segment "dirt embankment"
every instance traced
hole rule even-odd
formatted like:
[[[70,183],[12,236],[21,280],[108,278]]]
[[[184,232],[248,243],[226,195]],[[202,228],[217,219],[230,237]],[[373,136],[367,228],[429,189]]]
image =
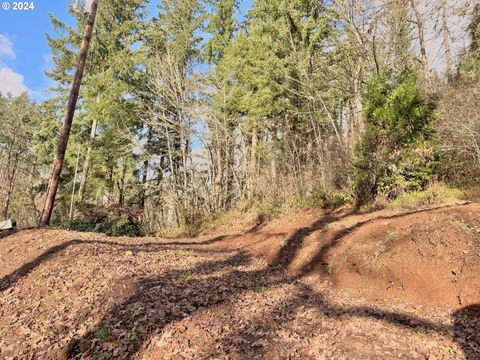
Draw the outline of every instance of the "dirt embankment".
[[[103,235],[53,230],[28,230],[0,236],[0,359],[209,359],[446,359],[478,359],[480,352],[479,240],[478,203],[403,213],[379,212],[358,215],[346,209],[330,213],[306,212],[264,223],[244,219],[233,228],[229,225],[217,236],[206,236],[193,239],[170,240],[155,238],[110,238]]]
[[[325,213],[303,213],[290,218],[285,217],[266,224],[255,224],[248,230],[220,237],[222,241],[212,242],[213,247],[246,250],[255,255],[264,257],[271,262],[283,265],[293,274],[309,276],[314,275],[327,276],[335,287],[372,299],[403,299],[416,304],[445,305],[460,307],[480,302],[480,204],[466,204],[400,212],[385,211],[357,214],[348,209]]]

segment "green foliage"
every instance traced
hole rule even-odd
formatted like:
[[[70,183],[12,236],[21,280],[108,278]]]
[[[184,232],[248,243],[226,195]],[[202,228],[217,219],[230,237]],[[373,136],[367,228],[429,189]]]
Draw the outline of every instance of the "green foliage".
[[[136,329],[133,329],[129,331],[127,335],[127,339],[132,342],[138,341],[138,335],[136,331],[134,330]]]
[[[361,140],[357,150],[357,158],[354,165],[355,177],[355,190],[357,201],[360,205],[373,201],[376,196],[380,194],[388,198],[394,198],[403,192],[416,191],[423,189],[433,175],[438,159],[431,143],[433,106],[421,91],[417,83],[416,72],[409,71],[398,76],[392,76],[382,75],[375,78],[369,83],[365,98],[366,131]]]
[[[137,100],[145,88],[145,75],[140,69],[140,64],[145,62],[145,56],[140,42],[145,25],[143,21],[145,15],[144,0],[133,0],[123,1],[114,0],[100,3],[83,79],[61,181],[64,185],[59,191],[60,205],[56,207],[57,218],[64,218],[69,209],[66,200],[72,192],[73,183],[77,161],[81,172],[86,163],[87,146],[90,141],[90,132],[93,122],[98,123],[95,138],[91,145],[91,153],[87,175],[88,182],[85,200],[102,199],[112,202],[115,196],[120,204],[133,202],[128,195],[138,193],[139,179],[134,176],[135,161],[132,155],[135,146],[133,136],[139,125],[138,113],[144,106]],[[62,124],[58,121],[66,106],[71,83],[78,57],[78,52],[86,23],[86,18],[82,11],[71,10],[71,15],[77,20],[74,26],[67,25],[51,15],[51,22],[55,32],[47,37],[54,65],[46,74],[56,83],[53,89],[58,96],[51,100],[48,109],[50,117],[56,116],[57,128]],[[45,129],[49,136],[46,146],[55,148],[58,137],[52,136],[53,128]]]
[[[332,191],[326,192],[322,186],[316,186],[311,192],[307,198],[306,201],[307,206],[311,207],[326,208],[337,208],[347,204],[352,203],[354,199],[353,199],[352,195],[348,190]]]
[[[41,176],[46,155],[51,162],[50,149],[51,139],[43,139],[41,135],[47,129],[53,129],[52,134],[56,134],[55,124],[52,128],[52,116],[43,116],[44,107],[34,103],[29,97],[27,93],[15,97],[10,94],[0,94],[0,205],[0,218],[15,217],[21,226],[37,226],[35,204],[33,200],[37,194],[41,193],[44,186]],[[57,123],[54,119],[53,124]]]
[[[97,209],[90,212],[88,211],[82,217],[64,222],[60,224],[60,228],[84,232],[94,232],[103,233],[109,236],[123,236],[134,237],[143,235],[142,223],[137,220],[136,217],[131,214],[126,210],[118,207],[104,210],[100,209]]]
[[[94,337],[100,340],[106,340],[108,337],[110,333],[108,327],[103,327],[95,331],[94,335],[96,336]]]
[[[454,203],[463,198],[463,193],[459,190],[451,188],[444,184],[440,183],[434,183],[426,188],[425,190],[401,194],[399,197],[387,203],[385,207],[392,209],[400,209],[413,210],[423,206],[431,206]]]
[[[258,214],[261,218],[267,221],[271,220],[282,213],[282,205],[283,201],[280,197],[275,199],[267,198],[262,199],[254,204],[254,208]]]
[[[72,230],[82,232],[94,232],[96,227],[96,225],[91,223],[89,220],[83,219],[72,219],[74,220],[70,220],[62,222],[59,226],[60,229],[68,230]]]
[[[248,115],[248,127],[256,126],[262,128],[271,126],[283,129],[288,132],[290,126],[298,132],[308,130],[304,126],[308,118],[304,115],[296,115],[309,101],[298,92],[308,91],[308,85],[313,78],[312,59],[314,53],[329,45],[328,41],[333,31],[330,19],[324,9],[312,1],[295,0],[291,1],[283,0],[276,2],[265,0],[257,0],[249,14],[250,18],[248,32],[239,34],[225,50],[223,56],[216,69],[217,75],[227,80],[227,97],[218,99],[223,105],[223,110],[227,116],[237,113]],[[299,84],[305,84],[305,89],[299,90]],[[225,91],[221,91],[217,95],[224,96]],[[323,64],[324,58],[318,64],[318,68]],[[305,74],[311,74],[307,80]]]
[[[212,36],[205,46],[206,58],[213,63],[217,63],[223,56],[225,49],[231,42],[238,27],[238,22],[235,17],[235,13],[238,7],[238,0],[207,0],[209,4],[213,9],[209,17],[209,21],[205,31],[212,35]]]
[[[175,57],[178,66],[186,72],[186,67],[192,65],[195,60],[199,57],[200,51],[200,45],[202,38],[198,35],[198,30],[202,28],[205,18],[203,3],[198,0],[161,0],[158,7],[159,11],[158,16],[151,30],[163,38],[159,41],[163,42],[163,46]]]
[[[190,253],[189,251],[183,248],[180,248],[176,253],[180,256],[184,257],[189,255]]]
[[[169,236],[195,236],[224,222],[217,214],[238,207],[267,219],[310,207],[335,208],[356,200],[362,205],[380,197],[387,202],[397,197],[418,196],[436,174],[439,160],[432,138],[433,126],[432,103],[422,91],[413,70],[414,48],[411,35],[414,28],[408,2],[389,2],[374,16],[368,4],[311,0],[255,0],[245,19],[239,21],[239,0],[158,0],[158,12],[147,16],[147,0],[101,1],[62,174],[54,220],[58,224],[68,215],[71,194],[77,215],[87,204],[101,211],[115,204],[125,208],[142,208],[146,230]],[[47,75],[55,82],[57,97],[39,105],[31,104],[26,96],[15,99],[0,96],[0,121],[5,130],[0,135],[0,196],[3,201],[7,194],[4,177],[19,178],[22,184],[15,191],[11,212],[16,213],[28,202],[31,221],[36,220],[40,195],[45,191],[70,86],[86,21],[85,13],[71,10],[76,23],[71,26],[55,18],[51,19],[55,34],[47,35],[54,65]],[[142,224],[125,213],[106,211],[100,216],[85,214],[72,221],[62,223],[63,228],[104,233],[115,236],[136,236],[142,234]],[[467,179],[477,159],[471,148],[459,153],[457,145],[466,137],[460,134],[460,141],[448,143],[455,166],[438,175],[442,180],[448,171]],[[478,68],[480,9],[477,5],[470,27],[472,43],[459,70],[472,71]],[[448,104],[456,126],[460,107],[466,97],[454,89],[460,101]],[[472,109],[459,121],[465,126],[467,117],[474,120],[475,106],[462,107]],[[365,27],[357,27],[363,19],[383,18]],[[419,203],[438,201],[427,197]],[[470,176],[474,183],[479,176]],[[476,139],[474,131],[468,138]]]
[[[348,190],[342,190],[344,191],[333,192],[333,194],[329,196],[331,200],[328,201],[325,207],[331,207],[336,208],[353,202],[353,198],[351,194]]]
[[[193,275],[189,273],[182,273],[179,278],[180,281],[183,282],[188,282],[194,279]]]
[[[264,293],[268,291],[268,287],[264,286],[266,285],[261,284],[257,284],[256,287],[256,291],[260,293]]]
[[[130,222],[129,218],[125,215],[117,216],[113,214],[109,214],[103,221],[96,225],[95,230],[97,232],[104,233],[109,236],[128,236],[133,237],[142,235],[141,225]]]

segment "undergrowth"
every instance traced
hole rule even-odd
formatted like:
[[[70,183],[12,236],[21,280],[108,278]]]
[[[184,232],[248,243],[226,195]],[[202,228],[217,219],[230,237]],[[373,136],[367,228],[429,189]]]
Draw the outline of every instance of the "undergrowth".
[[[374,203],[370,207],[374,209],[379,209],[386,208],[392,210],[412,210],[423,207],[454,204],[465,199],[465,194],[460,190],[450,187],[443,183],[433,183],[424,190],[422,191],[407,192],[403,193],[395,199],[391,200],[386,200],[383,196],[378,196]]]
[[[59,228],[76,231],[85,232],[92,232],[103,233],[109,236],[115,236],[113,237],[121,236],[136,237],[143,236],[142,223],[131,220],[127,215],[123,214],[108,213],[106,216],[99,218],[83,218],[68,220],[60,224]]]
[[[162,229],[153,234],[159,237],[173,239],[185,237],[194,237],[204,234],[210,234],[223,228],[231,228],[236,225],[244,223],[250,223],[256,221],[261,223],[268,222],[280,217],[291,215],[303,210],[320,209],[335,209],[347,205],[353,206],[355,201],[351,191],[347,190],[326,191],[321,187],[315,187],[307,196],[290,195],[286,194],[273,198],[255,198],[250,201],[241,202],[236,208],[199,218],[195,223],[183,225],[179,227]],[[398,210],[413,210],[420,207],[454,204],[463,200],[480,200],[480,187],[471,187],[461,190],[449,186],[443,183],[432,183],[422,191],[404,192],[394,199],[389,199],[385,196],[379,195],[372,204],[362,207],[363,210],[379,210],[383,209]],[[110,214],[97,223],[83,219],[78,219],[66,222],[61,225],[62,228],[80,231],[95,232],[101,232],[111,236],[142,236],[142,224],[132,223],[127,217]]]

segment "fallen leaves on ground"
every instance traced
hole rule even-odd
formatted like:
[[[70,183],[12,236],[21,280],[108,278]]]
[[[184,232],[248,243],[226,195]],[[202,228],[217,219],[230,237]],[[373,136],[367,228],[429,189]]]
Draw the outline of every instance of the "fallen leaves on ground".
[[[200,245],[155,239],[108,238],[94,234],[81,234],[55,230],[41,231],[31,230],[8,236],[0,240],[0,256],[3,262],[0,277],[0,359],[128,359],[448,359],[480,359],[480,318],[477,313],[453,312],[448,308],[421,307],[401,302],[372,302],[350,296],[347,292],[334,291],[328,282],[316,277],[298,278],[288,275],[284,269],[239,251],[215,249]]]

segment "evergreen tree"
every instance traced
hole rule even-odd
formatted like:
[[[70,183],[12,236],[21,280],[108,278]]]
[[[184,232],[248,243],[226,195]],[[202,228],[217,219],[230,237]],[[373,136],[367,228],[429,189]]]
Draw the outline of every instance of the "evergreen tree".
[[[218,104],[223,103],[228,113],[233,113],[244,117],[248,120],[242,125],[242,129],[250,140],[250,155],[247,185],[251,198],[253,188],[260,189],[253,184],[260,165],[269,163],[269,174],[274,180],[278,174],[278,157],[280,153],[289,154],[292,167],[297,171],[304,172],[305,158],[296,159],[292,152],[309,146],[309,137],[314,137],[311,121],[314,116],[315,125],[330,127],[332,131],[338,130],[325,111],[328,95],[321,90],[322,82],[321,75],[329,59],[324,50],[331,45],[333,33],[331,18],[325,4],[314,1],[282,1],[274,3],[268,1],[258,0],[250,11],[246,33],[238,35],[227,49],[217,68],[217,74],[225,73],[229,78],[227,82],[230,89],[220,91]],[[258,151],[262,148],[270,150],[262,156]],[[265,135],[270,139],[266,142],[258,143]],[[263,163],[258,165],[257,158]],[[223,93],[228,95],[222,99]],[[303,187],[297,187],[301,192]]]
[[[190,196],[192,176],[191,169],[192,131],[195,122],[194,113],[197,87],[196,66],[200,62],[202,37],[200,35],[204,20],[204,10],[201,0],[183,0],[179,1],[161,0],[158,9],[158,14],[147,31],[151,43],[146,44],[146,53],[151,54],[145,70],[149,77],[148,90],[145,99],[147,114],[143,132],[145,141],[143,182],[147,181],[148,169],[151,165],[155,167],[157,183],[152,191],[156,195],[151,200],[155,203],[159,198],[169,198],[173,203],[175,221],[179,226],[191,220],[192,201]],[[142,196],[142,204],[146,196]]]
[[[0,126],[2,130],[0,134],[0,197],[2,201],[0,208],[1,212],[0,217],[6,218],[24,211],[23,206],[29,203],[28,195],[36,178],[33,173],[36,165],[35,150],[35,135],[41,123],[41,119],[38,115],[37,110],[37,105],[30,101],[27,92],[17,97],[14,97],[10,95],[4,96],[0,93]]]
[[[217,63],[223,56],[225,49],[233,39],[238,28],[238,22],[235,16],[235,14],[238,8],[238,0],[209,0],[207,4],[211,7],[208,25],[206,26],[205,33],[212,35],[205,46],[206,58],[211,63]]]
[[[90,166],[103,168],[105,173],[92,179],[97,184],[104,182],[111,183],[110,175],[121,176],[123,159],[127,156],[131,157],[134,147],[133,137],[140,125],[136,116],[140,105],[138,101],[141,88],[145,84],[144,75],[139,67],[143,59],[142,48],[137,45],[144,30],[143,19],[146,13],[143,0],[131,0],[120,4],[118,1],[100,2],[97,19],[82,86],[76,123],[83,119],[83,126],[76,126],[77,134],[73,133],[73,138],[86,145],[81,148],[82,174],[80,181],[80,196],[83,201]],[[72,15],[78,20],[75,28],[69,27],[52,17],[52,24],[60,37],[47,36],[52,52],[55,66],[47,75],[56,82],[60,102],[64,101],[66,92],[69,87],[83,28],[86,20],[80,11],[71,10]],[[91,199],[113,201],[113,197],[107,195],[92,194]],[[98,189],[113,188],[109,186],[94,186]],[[100,142],[103,146],[95,146],[95,142]],[[77,148],[73,142],[71,149]],[[92,173],[98,174],[98,169]],[[115,151],[122,148],[122,152]],[[71,172],[71,176],[77,176]]]
[[[476,4],[471,15],[471,20],[468,28],[470,33],[470,38],[471,42],[462,62],[458,65],[458,79],[461,80],[463,75],[467,81],[471,79],[475,82],[478,75],[479,64],[480,54],[480,4]]]
[[[360,205],[373,201],[377,195],[381,195],[390,198],[394,198],[404,191],[414,191],[423,189],[434,172],[435,163],[437,159],[430,143],[432,132],[432,114],[433,106],[425,97],[417,83],[417,76],[415,72],[410,71],[399,75],[389,76],[384,74],[372,79],[365,94],[366,102],[365,107],[367,127],[358,148],[358,157],[355,163],[356,178],[355,182],[357,199]]]

